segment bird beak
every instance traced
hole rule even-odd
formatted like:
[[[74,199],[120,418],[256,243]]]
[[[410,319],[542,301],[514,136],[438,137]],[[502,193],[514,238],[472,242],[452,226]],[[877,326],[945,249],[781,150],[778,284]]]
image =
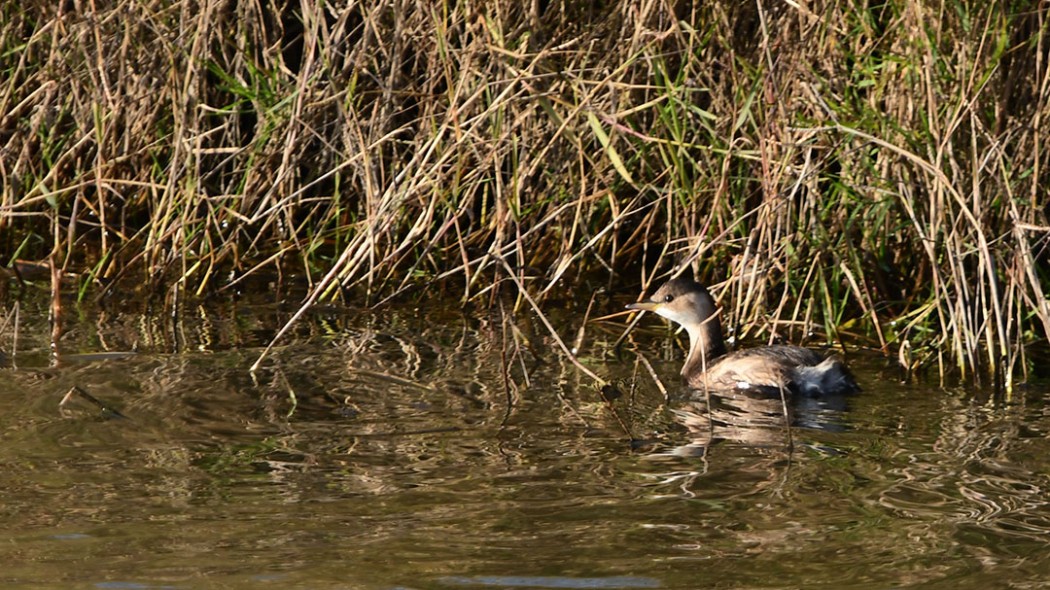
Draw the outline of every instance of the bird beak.
[[[651,301],[643,301],[641,302],[633,303],[626,305],[626,308],[630,310],[645,311],[654,311],[659,307],[659,303]]]

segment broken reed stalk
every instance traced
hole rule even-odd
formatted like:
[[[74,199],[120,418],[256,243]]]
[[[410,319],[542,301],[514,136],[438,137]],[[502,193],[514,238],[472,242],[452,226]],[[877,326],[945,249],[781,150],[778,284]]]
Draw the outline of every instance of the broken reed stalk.
[[[582,3],[439,3],[432,0],[374,0],[346,6],[172,1],[164,5],[118,0],[85,13],[69,3],[8,3],[0,7],[0,136],[0,249],[8,266],[17,258],[43,259],[62,235],[66,266],[81,276],[80,292],[141,284],[143,296],[181,287],[200,297],[269,273],[297,272],[313,289],[304,304],[355,294],[375,303],[437,281],[461,299],[483,300],[507,266],[544,275],[535,301],[597,273],[627,285],[687,264],[707,283],[723,282],[728,322],[747,338],[846,338],[905,357],[913,369],[932,364],[978,378],[989,373],[1024,379],[1030,367],[1025,346],[1049,335],[1050,307],[1046,302],[1050,229],[1041,200],[1050,172],[1042,142],[1050,124],[1050,76],[1044,36],[1050,7],[954,1],[935,5],[894,0],[878,4],[753,2],[659,3],[614,2],[599,12]]]
[[[515,273],[513,269],[505,260],[501,260],[509,278],[516,286],[520,295],[525,299],[548,331],[551,337],[562,353],[567,358],[583,373],[589,377],[600,387],[606,387],[608,383],[581,363],[573,352],[564,342],[539,306],[529,293],[526,287]]]

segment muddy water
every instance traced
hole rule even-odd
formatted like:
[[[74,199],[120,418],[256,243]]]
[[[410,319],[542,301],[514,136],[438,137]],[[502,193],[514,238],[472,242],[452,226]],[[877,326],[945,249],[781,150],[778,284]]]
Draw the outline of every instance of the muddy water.
[[[660,329],[637,334],[619,358],[608,354],[617,326],[590,326],[583,342],[582,359],[594,372],[619,380],[621,396],[608,403],[525,317],[508,323],[495,316],[467,317],[449,310],[406,308],[375,313],[329,308],[308,316],[254,377],[247,370],[288,310],[232,303],[184,310],[178,317],[93,312],[70,313],[60,365],[49,362],[43,308],[23,304],[17,355],[0,372],[1,587],[10,588],[884,588],[888,587],[959,588],[1037,587],[1050,577],[1050,420],[1047,387],[1029,387],[1005,407],[976,403],[983,391],[946,390],[924,383],[902,384],[879,357],[853,359],[864,393],[847,398],[795,401],[789,408],[793,427],[784,429],[782,406],[762,399],[689,397],[674,384],[679,354]],[[669,390],[666,398],[640,357],[644,357]],[[11,326],[0,337],[0,348],[12,351]],[[573,335],[579,326],[563,321],[563,334]]]

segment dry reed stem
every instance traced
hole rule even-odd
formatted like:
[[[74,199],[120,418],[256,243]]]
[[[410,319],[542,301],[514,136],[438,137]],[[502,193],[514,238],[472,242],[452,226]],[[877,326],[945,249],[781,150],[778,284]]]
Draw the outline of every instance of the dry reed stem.
[[[833,3],[614,3],[599,11],[583,4],[445,4],[422,0],[377,0],[341,5],[118,0],[110,4],[4,5],[0,14],[0,252],[38,260],[52,254],[85,285],[145,284],[144,295],[180,288],[203,297],[256,276],[297,270],[313,288],[303,306],[358,290],[368,302],[385,301],[434,283],[453,286],[451,298],[497,301],[499,277],[536,274],[535,304],[586,276],[605,275],[609,284],[646,285],[671,268],[690,268],[708,283],[724,281],[728,323],[748,338],[823,333],[830,340],[846,332],[883,351],[910,349],[916,365],[944,362],[972,375],[1027,372],[1025,345],[1049,334],[1047,231],[1041,196],[1050,179],[1041,142],[1047,134],[1050,69],[1044,54],[1048,7],[893,2],[876,5]]]

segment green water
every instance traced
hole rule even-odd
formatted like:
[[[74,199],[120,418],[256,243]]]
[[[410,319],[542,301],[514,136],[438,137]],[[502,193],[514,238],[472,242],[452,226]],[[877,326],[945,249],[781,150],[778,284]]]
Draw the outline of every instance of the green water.
[[[39,307],[22,306],[17,356],[0,373],[0,484],[3,490],[0,586],[7,588],[850,588],[1030,588],[1050,578],[1050,445],[1047,388],[1026,387],[1005,407],[975,403],[988,392],[951,390],[920,382],[902,383],[889,363],[875,356],[851,359],[865,392],[848,398],[797,401],[790,406],[794,427],[783,428],[781,407],[760,399],[691,399],[676,385],[677,353],[662,330],[636,334],[618,358],[609,349],[623,326],[592,324],[582,340],[581,357],[594,372],[619,380],[622,396],[608,404],[526,316],[511,320],[492,315],[470,317],[446,309],[322,310],[307,317],[254,377],[247,370],[289,310],[232,303],[153,316],[134,313],[69,313],[58,367],[49,361],[46,322]],[[670,391],[668,402],[638,356],[644,356]],[[12,351],[11,327],[0,336],[0,348]],[[580,327],[567,320],[559,328],[571,339]],[[99,403],[75,393],[61,403],[73,386]]]

